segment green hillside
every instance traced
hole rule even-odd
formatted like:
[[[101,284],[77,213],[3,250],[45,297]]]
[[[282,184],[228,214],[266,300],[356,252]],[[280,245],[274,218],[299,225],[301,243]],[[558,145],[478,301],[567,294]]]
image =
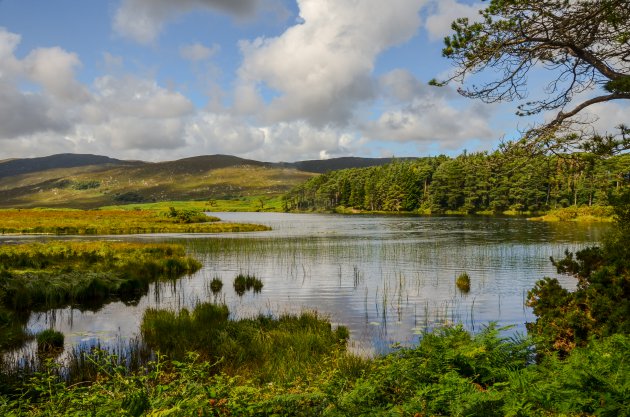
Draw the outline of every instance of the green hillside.
[[[103,163],[47,169],[50,164],[39,170],[34,164],[28,165],[33,160],[14,160],[0,163],[0,173],[9,172],[9,175],[0,175],[0,208],[59,207],[94,208],[103,206],[176,200],[236,200],[244,198],[270,198],[278,196],[315,175],[294,168],[222,155],[196,157],[173,161],[155,163],[118,161],[105,159]],[[2,166],[8,163],[18,167],[16,161],[21,161],[23,173],[14,174]]]

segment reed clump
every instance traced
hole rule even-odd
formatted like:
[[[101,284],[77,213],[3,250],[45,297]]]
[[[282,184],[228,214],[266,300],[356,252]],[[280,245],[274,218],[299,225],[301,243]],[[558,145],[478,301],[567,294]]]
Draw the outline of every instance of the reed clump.
[[[181,360],[191,351],[196,352],[203,359],[216,363],[216,370],[250,376],[267,381],[290,380],[315,366],[326,356],[339,349],[343,350],[349,333],[343,325],[334,330],[329,322],[315,313],[307,312],[297,315],[283,315],[277,318],[262,315],[257,317],[230,321],[228,308],[224,305],[205,303],[199,305],[192,311],[183,308],[179,313],[167,310],[149,309],[144,314],[141,326],[141,332],[144,342],[149,346],[170,358]]]
[[[248,274],[244,274],[240,273],[235,277],[233,285],[236,293],[241,297],[246,291],[253,290],[254,293],[260,293],[264,285],[262,281],[256,277],[252,275]]]
[[[214,278],[213,278],[210,284],[210,288],[213,294],[217,294],[221,291],[223,287],[223,283],[221,279],[216,277]]]
[[[456,281],[456,285],[459,290],[467,294],[470,290],[470,283],[471,285],[470,277],[466,272],[462,272],[457,278]]]
[[[37,349],[39,353],[47,353],[60,352],[63,348],[65,339],[64,334],[60,332],[53,329],[47,329],[37,334],[36,338],[37,344]]]

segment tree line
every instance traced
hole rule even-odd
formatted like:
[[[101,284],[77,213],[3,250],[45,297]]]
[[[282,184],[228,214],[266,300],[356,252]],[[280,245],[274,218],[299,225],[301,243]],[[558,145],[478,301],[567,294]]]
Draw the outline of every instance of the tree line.
[[[630,154],[618,155],[604,160],[588,153],[576,153],[569,155],[516,155],[497,151],[493,152],[464,153],[454,158],[445,156],[425,157],[412,160],[395,160],[389,164],[375,167],[347,169],[329,172],[313,178],[296,187],[284,196],[284,209],[289,210],[333,210],[341,207],[369,211],[443,213],[450,212],[473,213],[488,212],[499,213],[507,211],[518,212],[538,212],[570,206],[610,205],[610,200],[620,189],[624,182],[630,180]]]

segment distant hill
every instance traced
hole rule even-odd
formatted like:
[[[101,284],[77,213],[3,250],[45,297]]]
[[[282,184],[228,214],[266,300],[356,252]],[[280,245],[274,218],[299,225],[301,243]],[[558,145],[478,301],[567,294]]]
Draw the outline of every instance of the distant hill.
[[[322,160],[308,160],[291,163],[280,163],[287,166],[291,166],[303,171],[317,173],[324,173],[336,170],[351,168],[360,168],[384,165],[390,163],[396,159],[403,160],[414,159],[416,158],[372,158],[350,157],[341,157]]]
[[[103,156],[88,154],[58,154],[44,157],[17,159],[12,159],[0,161],[0,177],[13,176],[52,169],[65,168],[70,168],[84,166],[109,164],[114,165],[131,164],[132,162],[115,159]]]
[[[0,207],[70,207],[91,208],[114,204],[124,204],[178,200],[228,200],[254,196],[279,196],[317,174],[339,169],[375,166],[391,162],[393,158],[357,158],[351,157],[283,163],[274,163],[251,160],[228,155],[206,155],[161,162],[125,161],[98,155],[61,154],[38,158],[0,160]]]

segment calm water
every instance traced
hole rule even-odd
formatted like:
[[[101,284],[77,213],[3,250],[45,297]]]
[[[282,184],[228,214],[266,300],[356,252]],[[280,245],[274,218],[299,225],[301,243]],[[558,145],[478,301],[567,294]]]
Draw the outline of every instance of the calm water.
[[[412,343],[422,330],[444,323],[460,322],[474,331],[493,320],[503,325],[514,325],[514,331],[525,333],[524,323],[533,320],[532,312],[524,304],[527,291],[543,276],[558,277],[564,286],[571,289],[576,283],[571,277],[557,276],[548,256],[561,257],[565,249],[574,250],[596,242],[606,229],[605,225],[553,224],[508,218],[409,217],[260,213],[212,213],[225,221],[258,223],[271,226],[273,231],[226,235],[199,235],[115,237],[111,239],[142,239],[176,241],[184,244],[205,266],[197,273],[174,282],[151,285],[150,291],[134,306],[115,301],[96,312],[84,312],[68,308],[32,315],[28,325],[34,331],[51,326],[66,333],[69,344],[112,343],[136,335],[144,310],[149,307],[172,308],[192,307],[200,301],[213,300],[226,303],[235,318],[263,313],[276,314],[315,309],[336,324],[342,324],[350,328],[353,349],[367,353],[386,351],[391,343]],[[240,298],[232,288],[233,278],[240,272],[254,274],[265,283],[260,294],[247,293]],[[471,276],[471,291],[467,294],[460,293],[453,281],[464,270]],[[208,287],[213,277],[221,278],[224,284],[222,292],[215,297]]]

